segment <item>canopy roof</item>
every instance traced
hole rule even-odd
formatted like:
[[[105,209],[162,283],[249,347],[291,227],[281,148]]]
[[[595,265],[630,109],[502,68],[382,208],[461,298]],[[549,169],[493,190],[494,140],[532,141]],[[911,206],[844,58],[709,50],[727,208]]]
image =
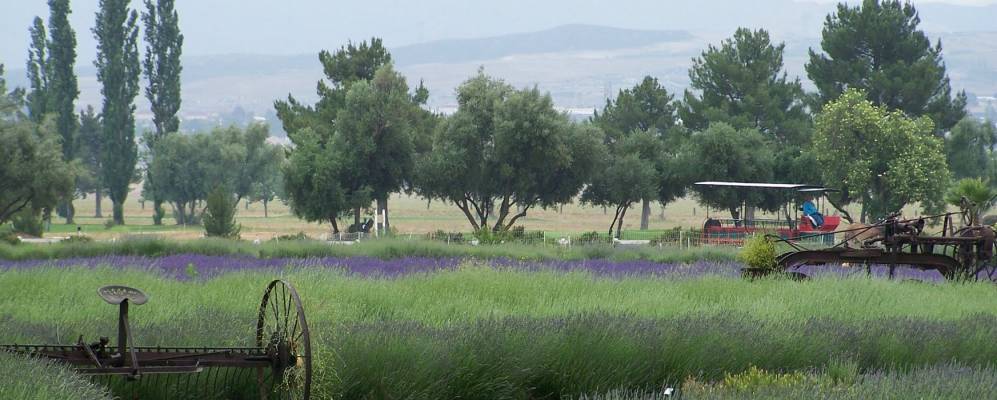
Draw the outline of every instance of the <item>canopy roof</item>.
[[[834,189],[829,189],[818,185],[798,184],[768,183],[756,183],[734,182],[710,181],[703,182],[697,182],[694,184],[699,186],[722,187],[748,188],[767,189],[793,190],[803,192],[820,192],[837,191]]]

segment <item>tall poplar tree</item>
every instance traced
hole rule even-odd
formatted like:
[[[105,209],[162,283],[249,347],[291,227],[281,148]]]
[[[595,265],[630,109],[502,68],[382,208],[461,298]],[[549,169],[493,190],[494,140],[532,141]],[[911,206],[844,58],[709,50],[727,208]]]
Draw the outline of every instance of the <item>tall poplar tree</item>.
[[[39,17],[35,17],[32,25],[29,29],[31,40],[26,68],[29,85],[29,91],[27,95],[27,103],[28,115],[34,123],[41,123],[47,110],[47,92],[48,88],[47,65],[48,60],[46,31],[43,20]]]
[[[55,128],[60,137],[61,148],[64,161],[70,161],[76,158],[76,142],[77,118],[75,112],[75,102],[79,94],[77,79],[74,69],[76,57],[76,42],[75,33],[69,23],[68,16],[71,11],[68,0],[49,0],[50,14],[47,33],[43,20],[39,17],[35,18],[30,29],[31,41],[27,66],[27,73],[31,90],[28,96],[28,112],[33,122],[41,124],[48,114],[52,114]],[[58,210],[60,215],[65,217],[67,223],[72,224],[74,213],[72,202],[72,192],[60,204]]]
[[[68,161],[76,158],[76,133],[78,121],[75,111],[75,102],[79,95],[78,82],[74,69],[76,58],[76,41],[75,32],[70,25],[68,17],[71,12],[68,0],[49,0],[50,14],[48,23],[50,39],[48,43],[48,57],[47,68],[48,88],[47,111],[55,114],[55,120],[56,128],[62,138],[62,143],[64,159]]]
[[[71,26],[68,17],[71,12],[69,0],[49,0],[50,14],[48,23],[50,39],[47,43],[48,51],[48,59],[46,63],[47,90],[46,111],[54,115],[55,128],[61,137],[63,159],[68,162],[78,157],[77,140],[78,120],[75,111],[75,102],[79,95],[78,82],[74,69],[76,58],[76,41],[75,32]],[[65,216],[67,224],[72,224],[75,213],[73,202],[74,192],[67,197],[59,207],[60,215]]]
[[[134,100],[138,93],[139,85],[140,65],[137,45],[138,37],[138,13],[128,8],[129,0],[101,0],[96,15],[96,23],[92,30],[98,43],[98,54],[94,63],[97,69],[97,76],[102,85],[103,105],[102,115],[104,144],[102,166],[102,177],[113,205],[113,221],[117,224],[124,224],[123,208],[134,173],[137,157],[137,148],[135,140]]]
[[[181,104],[181,87],[180,76],[182,71],[181,58],[184,36],[180,33],[177,13],[174,6],[174,0],[145,0],[146,11],[142,15],[145,29],[146,53],[143,66],[148,83],[145,94],[150,103],[155,129],[147,138],[147,144],[150,151],[149,157],[156,157],[151,152],[156,147],[155,143],[166,135],[179,131],[179,119],[178,114]],[[147,194],[152,199],[154,206],[154,225],[161,225],[164,212],[162,208],[163,199],[153,191]],[[150,174],[146,173],[146,180],[152,179]],[[156,187],[150,184],[147,188]]]
[[[182,70],[181,57],[184,38],[180,31],[178,23],[178,14],[174,7],[174,0],[145,0],[146,11],[142,14],[145,30],[146,52],[143,65],[145,74],[149,84],[145,91],[145,95],[150,102],[156,138],[179,130],[179,120],[178,113],[181,103],[181,85],[180,78]]]

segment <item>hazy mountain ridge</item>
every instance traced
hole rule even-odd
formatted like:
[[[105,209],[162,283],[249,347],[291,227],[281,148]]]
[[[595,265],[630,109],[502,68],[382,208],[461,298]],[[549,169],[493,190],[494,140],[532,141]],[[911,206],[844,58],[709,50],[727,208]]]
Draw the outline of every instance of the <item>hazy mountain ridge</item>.
[[[392,56],[399,66],[432,63],[454,63],[481,60],[491,60],[513,55],[520,55],[593,50],[608,50],[646,46],[659,43],[687,40],[694,37],[686,31],[674,31],[634,30],[591,25],[573,24],[542,31],[513,34],[483,38],[442,40],[400,47],[392,51]]]
[[[393,48],[387,43],[399,68],[414,86],[422,78],[431,92],[430,106],[445,109],[454,105],[453,89],[483,65],[489,74],[500,77],[517,86],[537,86],[551,93],[557,103],[564,107],[590,108],[601,106],[606,95],[635,83],[645,75],[657,76],[669,90],[679,93],[687,86],[690,61],[711,43],[717,43],[731,33],[635,30],[575,24],[537,32],[521,33],[486,38],[445,40]],[[185,119],[202,119],[241,108],[258,115],[270,115],[273,101],[290,93],[304,102],[315,101],[315,82],[322,77],[317,51],[313,54],[289,55],[244,55],[188,56],[184,58],[184,101],[181,113]],[[964,32],[936,35],[929,33],[933,39],[941,38],[945,57],[954,88],[986,96],[997,94],[997,36],[996,32]],[[806,80],[803,69],[808,49],[819,45],[819,37],[779,34],[773,33],[774,40],[787,43],[785,62],[790,75]],[[80,105],[100,105],[99,90],[92,65],[83,65],[79,67],[81,92]],[[25,86],[24,69],[8,69],[7,77],[12,86]],[[148,116],[148,107],[141,95],[137,109],[140,119]]]

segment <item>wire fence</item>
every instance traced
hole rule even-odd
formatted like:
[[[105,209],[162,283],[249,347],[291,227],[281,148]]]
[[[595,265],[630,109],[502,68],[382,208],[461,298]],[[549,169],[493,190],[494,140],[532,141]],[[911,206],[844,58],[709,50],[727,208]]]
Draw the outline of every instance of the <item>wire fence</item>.
[[[634,247],[646,246],[680,248],[691,248],[707,246],[724,247],[740,247],[752,233],[730,233],[706,232],[695,229],[673,229],[667,230],[622,231],[617,239],[606,232],[588,232],[584,233],[570,232],[516,230],[499,234],[478,235],[468,232],[454,232],[438,231],[427,233],[401,233],[376,235],[371,233],[348,233],[330,234],[325,237],[327,241],[346,243],[379,238],[390,238],[398,240],[428,240],[450,244],[465,244],[474,245],[508,243],[548,246],[564,246],[607,245]],[[805,243],[817,245],[830,245],[834,243],[834,234],[828,234],[805,239]],[[762,235],[767,232],[759,231]]]

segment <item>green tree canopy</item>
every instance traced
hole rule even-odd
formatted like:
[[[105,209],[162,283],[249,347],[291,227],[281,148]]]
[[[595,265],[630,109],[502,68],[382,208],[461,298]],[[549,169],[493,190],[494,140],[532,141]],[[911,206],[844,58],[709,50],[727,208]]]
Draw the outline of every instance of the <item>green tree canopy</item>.
[[[268,128],[262,124],[254,124],[244,129],[236,127],[217,128],[208,133],[201,133],[189,135],[167,135],[154,144],[155,157],[150,160],[147,173],[150,178],[144,188],[145,193],[154,192],[161,199],[172,204],[177,224],[194,224],[198,222],[199,205],[213,189],[223,185],[231,193],[235,202],[253,194],[255,184],[265,180],[266,172],[275,169],[280,160],[272,154],[280,150],[279,146],[267,143]]]
[[[502,81],[493,79],[479,71],[478,75],[464,82],[457,90],[458,111],[444,121],[435,134],[432,150],[418,162],[417,189],[423,196],[453,202],[464,214],[474,229],[508,230],[532,208],[555,206],[572,200],[592,175],[602,138],[591,129],[579,129],[570,123],[565,115],[555,110],[550,96],[535,89],[515,90]]]
[[[380,39],[374,38],[370,42],[350,43],[333,53],[322,51],[319,56],[325,76],[318,84],[319,101],[313,106],[304,105],[291,96],[285,101],[275,101],[275,107],[289,138],[295,145],[285,171],[285,178],[293,174],[296,179],[285,179],[285,186],[294,211],[308,219],[334,222],[333,217],[343,210],[338,200],[330,199],[330,205],[308,204],[313,197],[305,194],[343,190],[342,199],[350,203],[347,210],[353,210],[354,226],[359,225],[361,209],[370,205],[371,200],[377,200],[378,209],[387,212],[388,194],[410,186],[414,153],[429,150],[428,136],[437,122],[436,117],[420,107],[428,97],[428,90],[421,84],[411,95],[404,78],[392,68],[390,55]],[[318,167],[307,154],[297,159],[293,154],[301,147],[298,132],[307,130],[309,146],[336,153],[324,157],[321,166],[331,171],[322,182],[308,179],[309,171],[295,171],[300,167]],[[334,176],[336,187],[318,188],[312,185],[319,183],[332,184]]]
[[[336,219],[342,214],[352,209],[355,204],[370,203],[370,188],[361,188],[357,190],[345,186],[349,184],[343,166],[344,160],[340,158],[344,153],[331,150],[333,146],[328,135],[317,133],[310,128],[304,128],[296,134],[294,150],[288,152],[288,160],[283,169],[284,190],[288,204],[295,215],[310,222],[317,221],[329,222],[332,226],[334,234],[341,232]]]
[[[980,177],[988,179],[997,184],[997,154],[994,150],[997,145],[997,130],[992,122],[988,121],[982,122],[968,116],[953,127],[946,143],[946,153],[949,165],[955,178],[973,178]]]
[[[616,226],[616,237],[619,237],[627,210],[635,202],[657,196],[661,179],[657,164],[662,153],[653,148],[662,143],[653,133],[646,131],[639,131],[625,137],[608,151],[604,150],[596,154],[597,164],[589,183],[585,188],[581,197],[582,201],[589,204],[614,208],[614,216],[609,226],[609,234]],[[652,149],[643,149],[644,145],[651,145]],[[580,129],[591,129],[589,126]]]
[[[838,4],[836,12],[827,16],[822,33],[821,53],[810,50],[810,60],[806,67],[808,75],[818,88],[821,105],[829,103],[851,88],[862,90],[875,105],[884,106],[891,110],[899,110],[912,117],[927,116],[931,118],[937,132],[945,132],[965,116],[966,97],[964,91],[953,97],[942,54],[941,41],[933,45],[924,32],[918,29],[920,18],[912,3],[889,0],[865,0],[861,5],[853,6],[843,3]]]
[[[681,164],[687,167],[687,175],[691,180],[700,181],[773,182],[775,155],[769,142],[771,138],[752,128],[737,129],[725,123],[721,122],[713,124],[705,131],[693,133],[688,144],[683,151]],[[757,207],[770,211],[776,211],[783,203],[784,198],[770,192],[737,188],[722,188],[693,186],[692,189],[701,203],[718,210],[728,210],[734,219],[740,219],[742,206]]]
[[[941,139],[933,136],[934,127],[930,117],[911,119],[899,111],[890,111],[867,100],[864,92],[850,88],[837,100],[827,104],[817,117],[813,148],[817,163],[816,167],[822,172],[825,182],[834,182],[841,193],[829,196],[836,208],[855,201],[860,201],[863,207],[862,220],[882,218],[894,212],[898,212],[907,204],[918,203],[927,211],[935,211],[943,208],[943,196],[948,188],[950,176],[945,157],[944,145]],[[847,220],[853,220],[849,214],[843,213]]]
[[[372,38],[369,43],[365,40],[359,44],[349,43],[332,53],[322,50],[319,54],[319,59],[322,65],[325,79],[317,82],[318,102],[313,106],[305,105],[289,94],[286,101],[275,101],[275,108],[284,128],[293,143],[296,131],[306,128],[311,128],[318,133],[325,132],[329,134],[335,131],[335,123],[339,110],[343,107],[348,88],[354,82],[373,79],[375,72],[382,66],[391,62],[391,57],[380,38]]]
[[[635,131],[648,131],[660,137],[666,137],[676,124],[676,107],[673,96],[659,83],[657,79],[647,75],[639,84],[634,87],[620,91],[615,100],[608,99],[601,113],[597,111],[592,118],[592,122],[604,131],[607,143],[613,143]]]
[[[419,107],[409,94],[405,78],[388,63],[377,69],[372,81],[358,81],[349,88],[343,108],[338,112],[336,130],[341,139],[339,143],[344,151],[344,159],[354,177],[360,181],[362,186],[370,188],[379,210],[387,210],[388,196],[411,183],[414,161],[413,124],[412,117],[415,113],[411,109]],[[386,217],[385,226],[390,226]]]
[[[28,78],[31,89],[27,97],[28,113],[35,122],[40,124],[51,113],[57,133],[61,136],[60,146],[65,160],[71,161],[78,157],[76,132],[78,123],[75,111],[75,102],[79,94],[77,79],[74,69],[76,57],[76,42],[75,33],[69,23],[68,16],[71,12],[68,0],[48,0],[50,14],[47,33],[43,20],[37,16],[29,29],[31,40],[27,65]],[[74,210],[72,202],[75,191],[67,194],[57,209],[60,215],[66,217],[67,223],[73,223]]]
[[[33,210],[37,211],[54,207],[60,199],[72,192],[75,173],[74,166],[63,159],[60,145],[54,122],[50,119],[40,125],[36,124],[24,115],[21,110],[24,105],[20,92],[8,93],[3,75],[3,65],[0,63],[0,150],[0,193],[0,225],[6,223],[16,214],[24,210]]]
[[[641,157],[655,165],[658,177],[655,181],[655,189],[649,197],[642,198],[641,229],[649,229],[650,201],[657,199],[664,205],[681,196],[684,191],[684,183],[671,179],[667,179],[670,175],[662,163],[666,159],[673,158],[684,137],[683,131],[676,126],[676,105],[671,94],[653,77],[647,76],[635,87],[620,91],[615,100],[608,100],[601,113],[596,112],[592,119],[593,123],[602,129],[605,134],[604,142],[612,148],[617,142],[624,141],[632,132],[646,132],[651,134],[648,147],[654,151],[641,151]]]
[[[281,171],[285,162],[285,149],[281,146],[266,147],[260,156],[263,161],[263,165],[258,178],[252,185],[252,191],[249,198],[253,201],[257,201],[262,203],[264,208],[264,218],[269,217],[268,208],[269,204],[277,198],[286,199],[286,194],[284,188],[283,176]]]

